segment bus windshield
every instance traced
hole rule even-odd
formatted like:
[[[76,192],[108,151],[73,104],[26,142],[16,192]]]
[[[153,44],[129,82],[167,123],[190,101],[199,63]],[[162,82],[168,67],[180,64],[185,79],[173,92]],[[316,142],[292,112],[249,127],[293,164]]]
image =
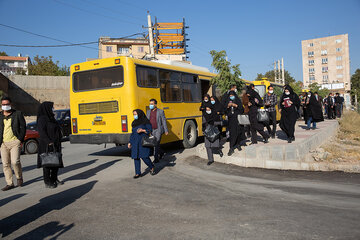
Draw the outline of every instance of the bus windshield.
[[[123,86],[124,82],[124,75],[122,66],[118,66],[116,67],[106,68],[88,71],[77,72],[73,74],[73,91],[85,91],[101,89],[119,87]]]

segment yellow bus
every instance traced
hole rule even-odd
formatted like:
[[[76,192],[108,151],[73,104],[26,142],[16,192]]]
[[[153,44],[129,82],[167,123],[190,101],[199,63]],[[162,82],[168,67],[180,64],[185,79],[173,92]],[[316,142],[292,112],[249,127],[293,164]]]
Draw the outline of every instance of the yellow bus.
[[[211,73],[205,68],[194,66],[186,63],[174,62],[160,62],[148,61],[126,57],[116,57],[90,61],[71,65],[70,88],[70,103],[72,127],[71,143],[86,143],[91,144],[114,143],[118,145],[127,144],[132,130],[131,125],[134,109],[141,109],[146,113],[151,98],[157,99],[159,108],[164,110],[170,134],[163,136],[161,143],[165,143],[182,140],[185,147],[193,147],[196,143],[198,136],[202,135],[201,127],[202,117],[199,109],[202,97],[206,93],[211,92],[210,80],[215,74]]]

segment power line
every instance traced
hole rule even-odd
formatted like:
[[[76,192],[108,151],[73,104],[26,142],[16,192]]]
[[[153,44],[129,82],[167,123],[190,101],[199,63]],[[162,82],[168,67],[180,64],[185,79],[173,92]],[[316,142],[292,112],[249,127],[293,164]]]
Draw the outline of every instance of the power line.
[[[56,45],[19,45],[5,44],[1,44],[0,42],[0,46],[13,47],[34,47],[38,48],[45,47],[62,47],[77,46],[93,44],[98,43],[98,41],[94,42],[82,43],[72,44]]]
[[[110,19],[123,22],[130,24],[137,25],[143,25],[141,24],[132,22],[124,20],[123,20],[109,16],[100,14],[96,12],[91,11],[80,8],[77,6],[67,3],[57,0],[53,0],[53,1],[63,5],[68,6],[75,9],[88,13],[95,15],[96,15]]]

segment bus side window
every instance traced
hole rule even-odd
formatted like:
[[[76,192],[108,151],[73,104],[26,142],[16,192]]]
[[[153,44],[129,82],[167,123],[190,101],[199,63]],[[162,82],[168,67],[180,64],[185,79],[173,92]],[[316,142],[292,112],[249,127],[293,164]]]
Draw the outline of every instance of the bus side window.
[[[157,71],[156,69],[138,66],[136,68],[136,72],[137,82],[139,87],[151,87],[155,88],[158,87],[157,75]]]
[[[183,98],[184,102],[199,102],[201,101],[200,88],[200,84],[196,75],[182,73],[182,86]]]
[[[163,70],[159,70],[160,82],[160,86],[161,100],[164,102],[181,102],[182,100],[181,94],[181,90],[180,73]]]

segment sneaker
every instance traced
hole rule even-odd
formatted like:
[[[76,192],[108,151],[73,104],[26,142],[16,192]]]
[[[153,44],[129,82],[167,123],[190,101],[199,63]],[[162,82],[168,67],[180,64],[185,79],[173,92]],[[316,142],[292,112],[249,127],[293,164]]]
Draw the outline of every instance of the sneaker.
[[[2,191],[7,191],[14,188],[14,185],[6,185],[3,189],[2,187]]]
[[[23,185],[23,179],[21,178],[22,179],[17,179],[17,187],[22,187]]]

